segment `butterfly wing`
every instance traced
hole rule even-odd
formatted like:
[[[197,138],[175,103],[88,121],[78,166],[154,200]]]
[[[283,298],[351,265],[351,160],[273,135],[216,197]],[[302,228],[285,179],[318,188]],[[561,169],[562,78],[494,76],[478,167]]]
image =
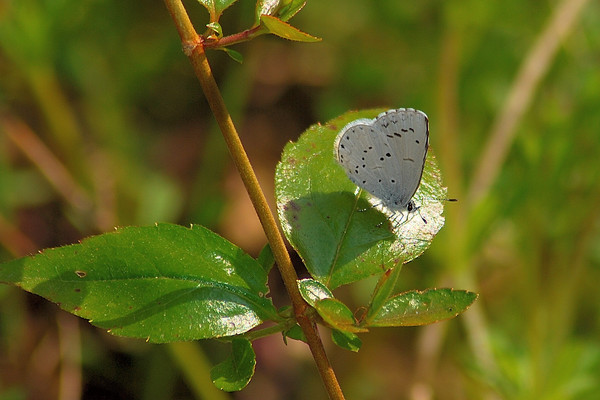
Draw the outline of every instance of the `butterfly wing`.
[[[373,120],[365,119],[356,120],[345,126],[337,137],[334,145],[336,158],[352,182],[379,198],[385,206],[393,210],[405,210],[420,183],[428,146],[428,120],[426,115],[420,111],[411,108],[386,111]]]
[[[334,146],[336,158],[352,182],[382,200],[385,195],[385,187],[383,184],[385,173],[384,165],[379,161],[381,150],[380,136],[374,126],[374,119],[360,119],[350,123],[343,128],[337,137]]]
[[[390,208],[404,210],[419,187],[422,175],[428,147],[428,141],[429,133],[427,116],[423,112],[409,108],[383,112],[376,118],[374,123],[375,131],[381,134],[380,140],[383,144],[382,149],[390,149],[381,156],[386,158],[386,178],[383,182],[384,191],[387,195],[383,200],[385,205]]]

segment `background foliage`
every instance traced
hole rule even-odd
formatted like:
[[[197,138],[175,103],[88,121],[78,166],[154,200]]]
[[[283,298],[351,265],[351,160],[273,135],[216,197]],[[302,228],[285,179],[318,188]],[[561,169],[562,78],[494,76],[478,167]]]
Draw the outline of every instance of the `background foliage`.
[[[597,157],[600,152],[600,74],[600,6],[588,1],[557,51],[547,61],[533,56],[533,64],[546,69],[537,85],[517,87],[529,102],[507,114],[517,118],[505,155],[500,145],[485,151],[496,131],[511,124],[499,118],[521,68],[560,5],[581,1],[419,2],[332,0],[308,3],[293,24],[323,39],[322,43],[302,44],[266,36],[235,47],[245,58],[241,66],[219,51],[209,55],[213,68],[265,190],[272,199],[274,170],[284,145],[316,121],[326,121],[351,109],[374,107],[414,107],[425,111],[430,119],[431,141],[451,196],[461,201],[447,205],[446,225],[425,254],[402,269],[399,291],[447,285],[480,293],[478,303],[459,318],[423,328],[381,329],[362,336],[363,346],[358,355],[330,346],[329,354],[348,399],[415,398],[461,399],[494,396],[510,399],[595,399],[600,397],[600,334],[597,283],[600,279],[600,170]],[[67,0],[1,0],[0,11],[0,257],[3,261],[44,248],[72,243],[84,237],[120,226],[168,222],[204,224],[256,256],[265,240],[180,44],[163,2],[75,2]],[[193,398],[193,385],[184,383],[181,365],[192,362],[202,378],[202,364],[223,361],[226,350],[214,342],[193,344],[202,348],[207,360],[195,359],[179,346],[160,346],[112,337],[38,298],[12,288],[0,287],[0,380],[2,397],[48,399],[82,390],[83,398]],[[257,372],[251,384],[234,398],[323,398],[321,384],[305,346],[274,337],[256,342]],[[254,23],[254,2],[243,0],[226,10],[220,22],[225,34],[238,32]],[[375,282],[369,281],[336,294],[348,303],[366,304]],[[490,186],[478,191],[475,175],[495,154],[501,157],[497,167],[482,171]],[[199,30],[209,19],[201,5],[189,0],[187,6]],[[277,306],[286,303],[277,275],[272,275],[272,295]]]

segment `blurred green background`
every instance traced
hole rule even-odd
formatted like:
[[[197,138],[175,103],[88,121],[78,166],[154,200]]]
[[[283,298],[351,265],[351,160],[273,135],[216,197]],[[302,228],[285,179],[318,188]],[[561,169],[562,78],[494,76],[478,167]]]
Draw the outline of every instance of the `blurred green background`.
[[[348,399],[600,399],[600,72],[600,3],[585,0],[539,1],[383,1],[333,0],[310,2],[290,23],[324,40],[315,44],[295,43],[267,35],[234,48],[245,56],[241,66],[221,52],[211,52],[208,58],[268,198],[273,199],[273,174],[283,146],[315,122],[324,122],[348,110],[381,106],[418,108],[430,115],[431,145],[439,160],[450,195],[460,201],[446,205],[446,224],[428,252],[404,268],[398,290],[447,286],[480,292],[477,304],[458,318],[423,328],[381,329],[362,335],[363,349],[356,355],[337,348],[324,336],[332,363]],[[159,221],[207,225],[255,256],[266,241],[227,152],[162,1],[125,2],[54,0],[0,0],[0,262],[126,225],[145,225]],[[203,368],[224,359],[228,347],[213,341],[192,344],[194,350],[112,337],[41,299],[11,287],[0,286],[0,399],[186,399],[201,398],[322,399],[326,396],[306,346],[293,342],[286,347],[279,336],[256,341],[257,373],[244,392],[216,395]],[[251,26],[255,2],[240,0],[220,19],[226,35]],[[374,280],[335,292],[355,308],[368,302]],[[209,16],[196,1],[185,3],[199,32]],[[286,302],[277,273],[271,274],[272,296],[278,306]],[[198,377],[184,377],[191,364]]]

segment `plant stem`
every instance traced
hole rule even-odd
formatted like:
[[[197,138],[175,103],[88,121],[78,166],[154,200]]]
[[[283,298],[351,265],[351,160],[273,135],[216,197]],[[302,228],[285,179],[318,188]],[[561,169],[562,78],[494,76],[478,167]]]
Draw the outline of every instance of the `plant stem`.
[[[271,211],[232,121],[213,76],[205,53],[203,40],[196,32],[189,18],[181,0],[164,0],[180,35],[185,53],[189,58],[213,113],[222,132],[235,165],[240,175],[259,218],[271,247],[279,270],[292,303],[296,319],[305,334],[308,344],[327,391],[331,399],[344,399],[341,388],[326,355],[316,326],[306,314],[308,306],[301,296],[297,284],[297,276],[274,217]]]
[[[209,41],[205,42],[204,47],[205,49],[214,48],[222,48],[230,45],[239,43],[250,40],[256,36],[262,27],[258,26],[253,28],[245,30],[241,32],[223,37],[219,40]]]

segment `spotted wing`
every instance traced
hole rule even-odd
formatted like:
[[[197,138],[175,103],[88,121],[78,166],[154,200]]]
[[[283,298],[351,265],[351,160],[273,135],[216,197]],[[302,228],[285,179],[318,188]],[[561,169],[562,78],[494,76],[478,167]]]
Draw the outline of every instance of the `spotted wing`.
[[[429,133],[428,124],[428,119],[425,113],[411,108],[404,108],[385,112],[379,115],[374,122],[375,131],[381,135],[382,148],[385,149],[385,153],[381,155],[380,160],[385,171],[385,178],[381,183],[382,191],[388,195],[382,199],[385,205],[390,208],[404,210],[419,187],[427,154]]]
[[[353,183],[380,199],[384,202],[388,195],[387,188],[384,184],[387,172],[384,164],[381,159],[381,155],[388,151],[383,146],[387,146],[387,143],[381,141],[382,135],[375,126],[375,119],[361,119],[352,122],[343,128],[337,138],[334,147],[337,160]]]
[[[410,200],[418,188],[422,173],[428,145],[428,122],[425,114],[412,108],[386,111],[373,120],[363,119],[354,121],[343,128],[337,138],[334,146],[337,160],[344,169],[349,178],[357,185],[381,200],[384,205],[393,210],[405,210]]]

